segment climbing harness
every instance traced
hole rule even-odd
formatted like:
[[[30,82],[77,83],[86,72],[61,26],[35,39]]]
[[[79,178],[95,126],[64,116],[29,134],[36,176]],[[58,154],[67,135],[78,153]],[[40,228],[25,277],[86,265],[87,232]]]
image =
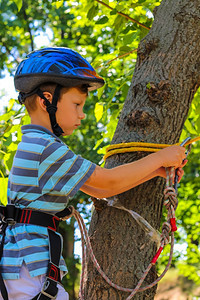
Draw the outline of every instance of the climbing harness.
[[[58,291],[57,283],[62,285],[60,275],[59,263],[61,255],[62,249],[62,241],[60,236],[56,232],[58,228],[59,223],[70,218],[73,212],[74,207],[67,207],[62,211],[55,215],[51,215],[40,211],[36,211],[29,209],[21,209],[12,204],[8,204],[7,206],[0,206],[1,224],[0,232],[2,235],[2,239],[0,245],[0,260],[1,260],[6,232],[6,228],[10,225],[15,225],[16,223],[36,225],[46,227],[48,231],[49,245],[49,254],[50,258],[48,266],[48,270],[46,275],[46,279],[41,292],[31,300],[45,300],[56,299]],[[8,300],[8,294],[0,271],[0,289],[4,300]]]

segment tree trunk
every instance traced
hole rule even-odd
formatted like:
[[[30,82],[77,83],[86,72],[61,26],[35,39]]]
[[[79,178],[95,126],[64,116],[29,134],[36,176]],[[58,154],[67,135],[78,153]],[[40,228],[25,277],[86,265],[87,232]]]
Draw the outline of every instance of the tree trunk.
[[[59,233],[62,235],[63,239],[63,252],[62,254],[64,258],[68,268],[68,277],[64,277],[63,281],[62,282],[69,294],[69,296],[71,300],[75,300],[76,299],[76,295],[75,286],[79,273],[76,266],[77,262],[77,261],[74,255],[74,245],[75,239],[74,241],[75,230],[74,223],[75,221],[73,217],[70,221],[70,224],[62,223],[59,228]]]
[[[200,0],[163,0],[161,4],[155,11],[155,20],[149,34],[141,41],[138,51],[138,58],[131,86],[121,114],[112,144],[131,141],[138,142],[168,143],[172,144],[178,142],[193,97],[200,84],[200,51],[199,47],[200,25]],[[90,228],[90,236],[94,252],[99,263],[104,271],[113,282],[124,287],[134,288],[156,251],[156,246],[126,212],[100,204],[100,210],[94,212]],[[124,206],[137,212],[145,218],[154,228],[159,229],[162,212],[162,195],[165,181],[159,177],[117,196],[118,201]],[[127,299],[129,293],[119,291],[112,288],[102,278],[89,260],[87,268],[87,280],[85,284],[85,300],[104,300]],[[110,168],[139,159],[147,153],[137,152],[115,155],[107,159],[106,167]],[[136,294],[133,299],[153,299],[157,288],[152,289]],[[145,285],[155,280],[157,276],[156,270],[152,269],[145,281]]]

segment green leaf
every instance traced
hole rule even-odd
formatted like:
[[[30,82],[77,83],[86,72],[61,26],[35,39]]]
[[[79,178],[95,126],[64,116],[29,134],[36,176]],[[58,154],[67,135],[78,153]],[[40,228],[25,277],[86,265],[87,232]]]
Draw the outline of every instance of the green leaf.
[[[11,112],[6,113],[1,116],[0,117],[0,121],[6,121],[7,122],[11,117],[12,116],[16,113],[13,111],[9,111]]]
[[[103,138],[99,140],[98,140],[93,149],[94,150],[95,150],[99,147],[102,142],[103,142],[104,138]]]
[[[115,7],[118,12],[123,12],[121,11],[125,10],[125,6],[123,4],[119,4]]]
[[[97,153],[100,154],[101,154],[105,155],[107,146],[105,146],[103,147],[98,149]]]
[[[119,48],[119,55],[121,55],[129,52],[133,49],[127,46],[123,46]]]
[[[197,132],[200,132],[200,116],[199,116],[196,121],[195,124],[196,129],[197,127]]]
[[[123,32],[121,33],[126,34],[131,30],[133,30],[132,27],[133,26],[129,24],[123,31]]]
[[[117,17],[115,19],[114,24],[113,24],[116,29],[120,29],[118,28],[120,27],[123,22],[124,24],[124,19],[121,15],[117,15]]]
[[[97,15],[98,11],[98,6],[94,5],[89,9],[89,10],[87,14],[87,17],[90,21],[94,19],[93,18]]]
[[[7,203],[7,190],[8,182],[8,178],[0,178],[0,185],[1,189],[0,198],[0,203],[4,205],[8,204]]]
[[[106,87],[106,85],[104,85],[104,86],[98,89],[97,92],[98,99],[100,100],[104,91]]]
[[[123,39],[123,42],[125,45],[130,44],[137,38],[138,34],[137,32],[132,32],[132,33],[125,35]]]
[[[149,30],[145,28],[141,27],[140,28],[140,39],[142,39],[148,34]]]
[[[10,133],[6,138],[4,134],[5,141],[4,139],[3,145],[7,147],[12,143],[12,136]]]
[[[196,110],[195,109],[195,114],[199,115],[200,113],[200,104],[198,104]],[[193,99],[193,101],[194,101],[194,100]]]
[[[53,2],[52,5],[56,6],[57,9],[61,7],[62,5],[63,7],[63,2],[65,1],[62,0],[57,0]]]
[[[14,0],[15,3],[17,7],[18,11],[20,11],[22,7],[23,1],[24,0]]]
[[[6,153],[6,155],[5,155],[3,160],[6,168],[9,172],[10,171],[12,167],[13,160],[15,153],[15,151],[10,152]]]
[[[96,21],[96,24],[103,24],[107,23],[109,19],[108,18],[107,16],[104,16],[102,17]]]
[[[146,85],[147,90],[148,89],[151,89],[151,83],[149,81]]]
[[[9,151],[16,151],[17,150],[17,146],[18,146],[16,143],[12,142],[9,146],[9,148],[8,146]]]
[[[103,104],[101,103],[96,103],[94,111],[96,120],[98,123],[99,121],[102,117],[103,113]]]
[[[13,98],[9,100],[8,108],[8,112],[12,109],[15,102],[15,98],[14,100]]]
[[[22,122],[22,124],[25,125],[32,123],[31,122],[30,116],[27,114],[26,113],[24,117],[23,115]]]
[[[184,125],[185,125],[186,129],[190,132],[189,133],[193,134],[197,134],[196,130],[195,129],[192,125],[190,121],[187,119]]]
[[[115,7],[110,13],[110,15],[116,15],[117,13],[117,9]]]

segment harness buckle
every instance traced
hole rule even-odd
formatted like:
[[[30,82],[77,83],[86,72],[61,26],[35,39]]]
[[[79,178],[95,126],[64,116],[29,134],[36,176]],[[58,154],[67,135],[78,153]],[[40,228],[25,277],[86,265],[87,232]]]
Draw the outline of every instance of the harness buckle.
[[[7,218],[3,221],[5,222],[9,225],[15,225],[17,222],[12,218]]]
[[[0,232],[1,230],[5,224],[10,225],[15,225],[16,223],[16,221],[12,218],[5,218],[5,216],[1,216],[0,223]]]
[[[47,277],[47,278],[43,285],[42,289],[40,293],[48,297],[52,300],[55,300],[57,296],[58,292],[58,289],[56,285],[56,282]],[[37,298],[40,299],[40,298],[41,297]]]

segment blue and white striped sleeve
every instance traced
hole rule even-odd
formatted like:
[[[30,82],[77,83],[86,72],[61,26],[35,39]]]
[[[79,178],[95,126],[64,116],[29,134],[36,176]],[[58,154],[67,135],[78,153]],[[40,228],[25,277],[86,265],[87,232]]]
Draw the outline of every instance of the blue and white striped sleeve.
[[[64,195],[68,197],[72,197],[81,187],[91,175],[95,169],[96,165],[80,156],[75,154],[65,145],[54,141],[47,146],[42,153],[38,172],[39,182],[39,186],[43,194],[49,193],[59,195]]]

